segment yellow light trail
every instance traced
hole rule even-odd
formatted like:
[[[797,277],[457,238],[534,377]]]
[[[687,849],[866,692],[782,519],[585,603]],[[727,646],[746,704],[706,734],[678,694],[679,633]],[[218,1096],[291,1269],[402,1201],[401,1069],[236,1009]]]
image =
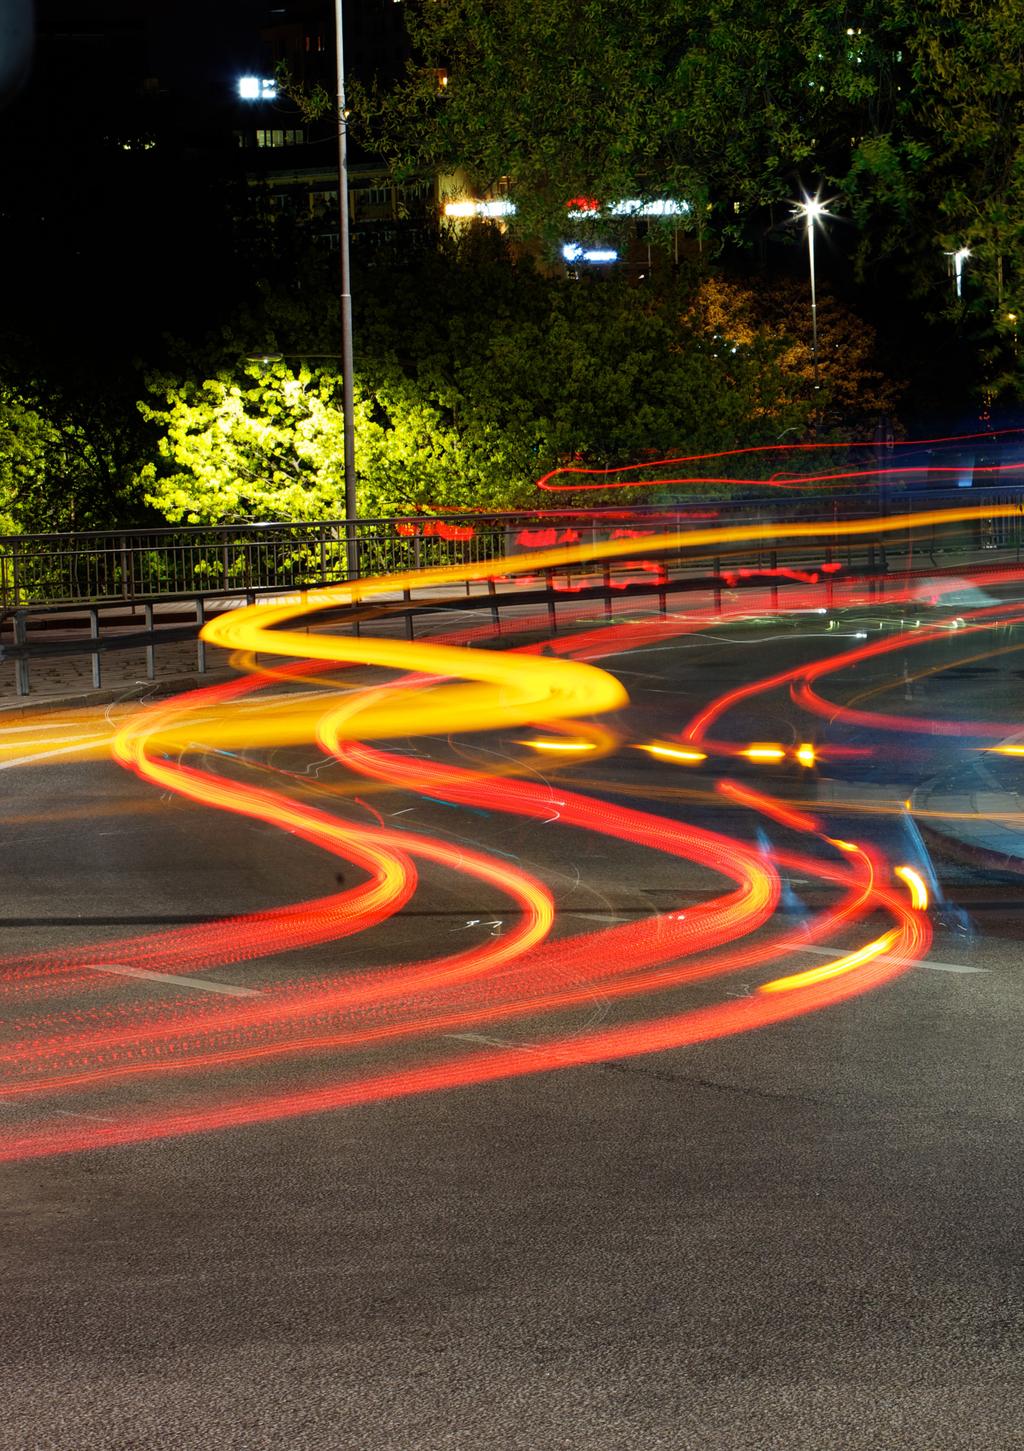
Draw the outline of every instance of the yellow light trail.
[[[758,990],[761,994],[771,994],[792,991],[811,986],[847,973],[884,955],[893,945],[898,935],[897,929],[893,929],[857,950],[818,967],[771,981],[762,985]]]
[[[785,759],[786,751],[781,746],[767,743],[757,743],[741,750],[739,754],[753,761],[776,762]]]
[[[907,865],[899,865],[894,868],[894,875],[902,881],[907,886],[910,893],[912,906],[919,910],[927,910],[929,899],[927,887],[921,875],[913,868]]]
[[[691,764],[695,764],[707,760],[707,754],[698,750],[668,745],[664,743],[653,742],[651,743],[638,744],[635,748],[658,758]]]

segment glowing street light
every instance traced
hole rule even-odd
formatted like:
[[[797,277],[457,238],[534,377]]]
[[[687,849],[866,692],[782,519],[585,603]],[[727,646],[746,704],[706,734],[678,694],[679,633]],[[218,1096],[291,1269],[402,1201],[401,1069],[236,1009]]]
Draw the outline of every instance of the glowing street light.
[[[803,216],[806,224],[811,296],[813,382],[815,396],[819,391],[818,339],[814,233],[815,223],[821,218],[828,215],[825,206],[817,197],[811,198],[805,196],[804,201],[794,204],[793,216]],[[816,407],[815,422],[816,432],[818,427],[818,413]]]

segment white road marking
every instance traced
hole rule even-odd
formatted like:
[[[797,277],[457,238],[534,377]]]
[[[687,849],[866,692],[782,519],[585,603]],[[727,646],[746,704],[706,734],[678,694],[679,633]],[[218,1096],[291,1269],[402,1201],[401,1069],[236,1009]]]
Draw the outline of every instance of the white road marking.
[[[44,722],[33,719],[31,729],[33,735],[40,731],[46,730],[65,729],[73,728],[76,722],[58,718],[49,723]],[[6,735],[17,734],[26,735],[28,731],[23,721],[20,725],[0,727],[0,735]],[[91,729],[96,729],[94,724]],[[83,724],[83,730],[87,726]]]
[[[233,996],[262,996],[261,990],[241,986],[218,983],[192,976],[167,974],[120,964],[100,963],[84,964],[86,970],[104,972],[170,984],[179,987],[194,988],[198,990]]]
[[[0,770],[9,769],[54,757],[71,754],[92,749],[100,738],[94,738],[85,742],[74,745],[63,746],[59,749],[46,751],[5,761],[0,761]]]
[[[954,964],[929,959],[915,962],[914,966],[945,972],[962,974],[985,973],[990,970],[970,965]],[[826,958],[837,957],[848,952],[848,948],[820,948],[805,946],[798,946],[790,950]],[[884,962],[892,960],[888,955],[883,955],[877,960]]]

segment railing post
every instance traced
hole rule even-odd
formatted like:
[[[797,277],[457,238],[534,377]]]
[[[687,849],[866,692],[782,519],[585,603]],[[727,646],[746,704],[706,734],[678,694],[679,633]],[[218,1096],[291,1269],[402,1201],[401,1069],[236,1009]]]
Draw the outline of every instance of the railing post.
[[[405,612],[405,621],[406,635],[409,640],[414,639],[414,631],[413,614],[411,598],[411,590],[407,588],[403,590],[403,599],[409,607]]]
[[[20,655],[15,660],[16,686],[16,692],[18,696],[27,696],[30,690],[29,671],[29,662],[27,657]],[[14,616],[13,625],[14,644],[24,648],[27,644],[27,623],[25,613],[19,610]]]
[[[491,602],[490,606],[492,619],[496,633],[500,633],[501,629],[500,613],[497,601],[497,597],[496,584],[494,578],[489,578],[487,582],[488,594]]]
[[[553,634],[557,632],[557,620],[553,580],[553,572],[549,567],[545,572],[547,600],[547,607],[550,627]]]
[[[101,663],[99,648],[91,650],[91,666],[92,684],[94,689],[99,689],[101,685]],[[90,640],[99,641],[99,611],[95,606],[89,609],[90,633]]]
[[[151,640],[146,645],[146,666],[147,678],[151,680],[155,679],[155,641]],[[144,607],[145,613],[145,627],[148,634],[152,635],[154,630],[154,608],[152,602],[147,602]]]
[[[201,634],[202,629],[205,624],[205,601],[201,598],[197,598],[195,602],[197,629],[197,665],[198,673],[205,675],[207,668],[206,646]]]

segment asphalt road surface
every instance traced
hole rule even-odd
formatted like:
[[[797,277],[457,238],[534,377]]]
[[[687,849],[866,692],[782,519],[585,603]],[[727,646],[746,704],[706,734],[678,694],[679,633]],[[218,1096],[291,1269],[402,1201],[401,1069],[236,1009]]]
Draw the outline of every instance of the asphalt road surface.
[[[674,1048],[362,1102],[346,1108],[10,1160],[0,1165],[0,1446],[4,1451],[288,1448],[292,1451],[553,1451],[558,1448],[694,1451],[961,1451],[1024,1446],[1021,890],[1014,876],[963,863],[929,836],[927,864],[945,898],[926,959],[875,988],[771,1025]],[[108,761],[69,755],[0,772],[5,847],[0,938],[3,962],[160,932],[165,943],[231,914],[252,914],[347,888],[360,875],[310,841],[158,791]],[[136,969],[102,950],[54,996],[2,998],[0,1042],[33,1045],[160,1011],[250,1010],[296,979],[380,973],[393,963],[502,938],[514,916],[500,891],[425,860],[415,895],[369,932],[177,974]],[[502,854],[552,890],[558,934],[585,933],[697,906],[723,890],[712,868],[556,822],[508,816],[392,788],[353,796],[344,767],[305,746],[193,755],[194,763],[264,787],[284,778],[302,800],[431,835],[457,847]],[[967,735],[913,737],[833,722],[828,739],[872,752],[815,767],[729,762],[738,783],[823,812],[832,834],[870,841],[888,860],[921,861],[905,815],[873,811],[939,774],[969,785],[983,766]],[[630,741],[663,739],[715,695],[851,642],[871,624],[860,617],[745,626],[644,646],[602,662],[624,681],[634,703],[613,722]],[[0,1129],[16,1137],[23,1122],[73,1134],[129,1113],[187,1112],[220,1088],[258,1097],[321,1082],[337,1055],[314,1042],[307,1057],[188,1072],[137,1072],[102,1088],[71,1080],[42,1097],[0,1093]],[[626,746],[599,759],[537,765],[551,782],[749,841],[797,850],[798,837],[713,792],[722,767],[713,758],[687,773]],[[941,720],[1011,721],[1020,714],[1019,654],[965,666],[943,641],[897,664],[869,662],[831,689],[838,700],[876,690],[871,707]],[[509,1048],[528,1063],[553,1030],[541,1010],[432,1034],[426,1059]],[[581,973],[555,1018],[562,1042],[635,1021],[641,1009]],[[782,691],[738,704],[721,730],[734,741],[800,741],[800,708]],[[474,739],[415,738],[407,753],[479,770],[520,752],[521,730]],[[663,1001],[682,1011],[750,997],[764,973],[756,967],[722,980],[674,985]],[[830,900],[829,886],[787,868],[777,916],[789,929]],[[415,1060],[410,1043],[355,1048],[355,1061],[401,1071]],[[803,968],[858,941],[855,931],[791,961]]]

